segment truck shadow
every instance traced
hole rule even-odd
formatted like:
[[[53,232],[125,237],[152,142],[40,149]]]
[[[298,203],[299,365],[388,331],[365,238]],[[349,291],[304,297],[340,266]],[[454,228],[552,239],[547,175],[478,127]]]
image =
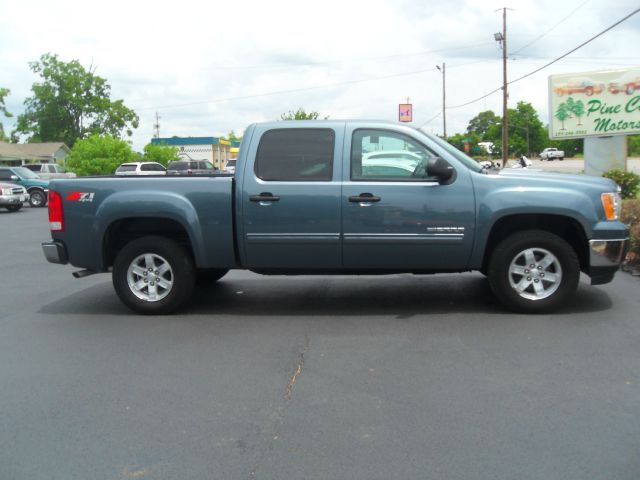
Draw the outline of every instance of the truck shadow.
[[[404,318],[428,314],[456,314],[465,313],[503,315],[515,315],[502,307],[494,297],[485,278],[478,274],[452,274],[429,276],[398,275],[383,277],[362,276],[328,277],[263,277],[248,275],[244,278],[229,276],[214,284],[197,286],[190,302],[175,315],[286,316],[394,316]],[[52,314],[101,315],[132,315],[120,302],[108,281],[43,306],[39,313]],[[572,314],[604,311],[612,308],[612,302],[605,291],[582,282],[576,293],[556,314]]]

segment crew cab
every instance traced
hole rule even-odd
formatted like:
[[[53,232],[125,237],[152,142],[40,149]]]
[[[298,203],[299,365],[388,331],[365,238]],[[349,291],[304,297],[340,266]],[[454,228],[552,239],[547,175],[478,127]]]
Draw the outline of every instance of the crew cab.
[[[554,147],[545,148],[539,155],[540,160],[544,160],[551,161],[557,159],[561,161],[564,160],[565,152]]]
[[[620,199],[618,186],[609,179],[588,176],[486,168],[437,137],[402,124],[374,121],[324,121],[276,122],[250,125],[243,138],[235,175],[136,177],[127,180],[101,177],[53,180],[50,187],[49,215],[52,240],[42,243],[44,253],[49,262],[73,265],[82,269],[76,276],[111,271],[116,294],[132,310],[145,314],[166,314],[184,305],[198,278],[219,279],[230,269],[246,269],[263,274],[366,274],[462,272],[476,269],[486,275],[496,297],[508,308],[524,312],[548,312],[561,307],[577,287],[581,271],[590,276],[592,285],[611,282],[627,249],[630,235],[627,226],[619,221]],[[389,151],[384,164],[395,161],[397,168],[367,168],[382,160],[371,153]]]

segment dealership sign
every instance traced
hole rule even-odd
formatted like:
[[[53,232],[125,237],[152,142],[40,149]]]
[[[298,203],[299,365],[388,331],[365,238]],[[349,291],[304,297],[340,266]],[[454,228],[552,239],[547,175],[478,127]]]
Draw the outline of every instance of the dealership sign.
[[[636,134],[640,133],[640,68],[555,75],[549,76],[549,136],[554,139]]]

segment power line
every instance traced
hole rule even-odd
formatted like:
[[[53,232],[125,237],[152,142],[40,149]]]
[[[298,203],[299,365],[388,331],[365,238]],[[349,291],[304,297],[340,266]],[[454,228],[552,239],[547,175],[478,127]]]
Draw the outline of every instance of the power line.
[[[640,7],[607,28],[571,50],[540,67],[522,76],[508,82],[507,85],[510,85],[530,76],[540,71],[557,62],[591,42],[601,36],[628,19],[639,12],[640,12]],[[489,92],[482,96],[468,102],[458,105],[446,107],[449,109],[460,108],[477,102],[503,89],[500,87]]]
[[[516,54],[525,49],[545,36],[569,18],[578,10],[583,6],[591,0],[586,0],[573,10],[567,15],[545,32],[540,35],[530,42],[520,48],[511,54]]]
[[[138,107],[133,110],[141,110],[179,108],[184,107],[223,102],[249,99],[282,94],[295,93],[319,89],[367,82],[405,76],[414,75],[427,72],[433,73],[433,68],[421,70],[401,73],[365,79],[351,80],[329,84],[306,87],[249,95],[234,97],[221,98],[181,104],[147,107]]]
[[[511,84],[521,80],[530,76],[557,62],[567,56],[581,48],[596,39],[639,12],[640,12],[640,7],[618,21],[612,25],[589,39],[568,52],[535,70],[516,79],[508,83]]]

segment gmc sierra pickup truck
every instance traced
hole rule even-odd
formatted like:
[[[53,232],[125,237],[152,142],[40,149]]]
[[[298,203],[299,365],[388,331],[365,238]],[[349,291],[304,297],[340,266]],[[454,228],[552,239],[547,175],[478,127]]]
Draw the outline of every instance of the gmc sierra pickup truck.
[[[384,274],[406,272],[418,274],[478,270],[484,274],[497,298],[508,308],[524,312],[549,312],[561,306],[577,287],[581,271],[590,276],[592,285],[611,282],[628,247],[628,227],[619,221],[620,201],[617,184],[608,179],[578,175],[485,168],[441,139],[402,124],[372,121],[293,121],[249,125],[242,142],[235,175],[53,179],[49,191],[49,217],[52,240],[42,244],[47,260],[84,269],[74,276],[111,271],[114,288],[121,301],[134,311],[145,314],[171,313],[187,301],[197,279],[219,280],[229,269],[246,269],[263,274]]]

